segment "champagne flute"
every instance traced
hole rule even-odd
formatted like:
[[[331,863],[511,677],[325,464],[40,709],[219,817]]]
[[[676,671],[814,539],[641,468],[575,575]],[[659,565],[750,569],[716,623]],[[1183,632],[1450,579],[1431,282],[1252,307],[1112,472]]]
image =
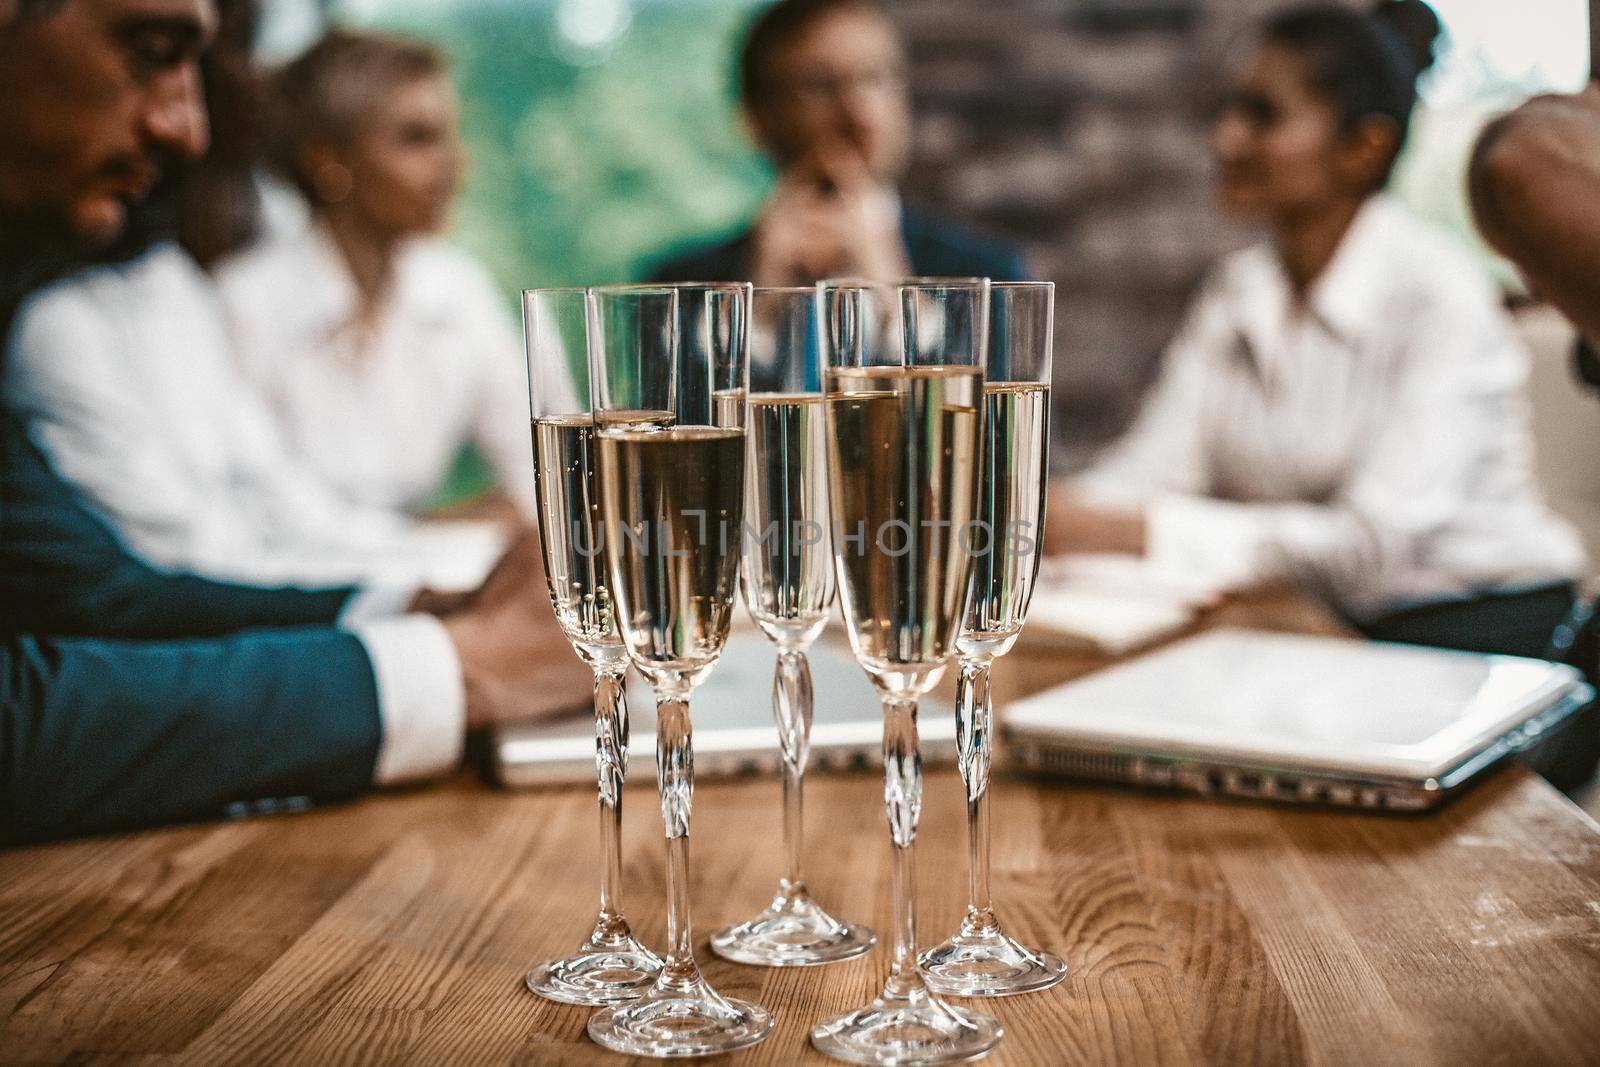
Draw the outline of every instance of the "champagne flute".
[[[988,292],[987,279],[928,280],[886,286],[851,282],[825,283],[820,287],[828,360],[825,412],[834,552],[844,617],[854,653],[883,699],[884,799],[890,834],[893,883],[893,952],[890,974],[880,996],[865,1006],[817,1024],[810,1033],[813,1046],[834,1058],[865,1064],[941,1064],[970,1059],[995,1047],[1003,1031],[994,1019],[955,1008],[930,991],[916,965],[913,842],[921,807],[921,772],[916,722],[917,699],[939,680],[952,653],[972,571],[972,559],[960,546],[975,521]]]
[[[549,593],[557,619],[576,652],[593,669],[601,854],[599,917],[590,936],[571,957],[538,963],[526,976],[527,988],[542,997],[566,1003],[600,1005],[636,998],[652,984],[661,966],[660,959],[634,939],[621,907],[621,803],[627,756],[628,724],[624,679],[629,660],[615,621],[604,563],[598,559],[599,494],[594,465],[595,429],[590,407],[586,338],[586,300],[583,288],[527,289],[522,294],[531,404],[537,506],[543,564]]]
[[[816,321],[814,288],[755,288],[752,299],[745,495],[745,528],[742,540],[741,581],[747,611],[778,651],[773,688],[773,710],[779,734],[782,765],[786,869],[771,904],[755,918],[712,934],[710,945],[719,955],[742,963],[770,966],[814,965],[850,959],[868,952],[877,939],[868,928],[835,920],[813,900],[802,877],[803,785],[812,719],[812,685],[806,651],[825,628],[834,592],[833,562],[828,537],[826,458],[823,424],[823,361]]]
[[[989,779],[993,753],[989,676],[992,662],[1011,650],[1023,628],[1039,564],[1046,486],[1054,288],[1049,282],[994,283],[991,290],[988,372],[984,389],[985,412],[978,513],[988,541],[977,549],[963,626],[956,643],[960,665],[956,707],[958,758],[967,796],[970,856],[969,903],[958,933],[921,956],[920,963],[929,986],[941,994],[969,996],[1001,996],[1048,988],[1064,978],[1067,966],[1058,955],[1024,947],[1004,933],[994,910],[990,888],[990,826]]]
[[[588,304],[591,382],[596,420],[605,552],[618,621],[632,662],[651,683],[657,702],[657,773],[667,850],[667,954],[656,981],[638,1000],[601,1009],[588,1022],[588,1033],[598,1044],[623,1053],[660,1057],[716,1054],[754,1045],[771,1033],[773,1016],[760,1006],[718,995],[705,981],[694,960],[689,901],[689,833],[693,782],[690,700],[693,689],[709,675],[726,643],[736,594],[745,455],[746,334],[751,288],[744,284],[592,288]]]

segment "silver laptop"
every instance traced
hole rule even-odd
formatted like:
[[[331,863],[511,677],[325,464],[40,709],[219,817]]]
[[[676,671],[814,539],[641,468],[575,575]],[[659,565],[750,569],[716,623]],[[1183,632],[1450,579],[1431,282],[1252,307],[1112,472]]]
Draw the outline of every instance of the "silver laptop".
[[[1003,733],[1011,754],[1022,766],[1045,773],[1276,800],[1410,810],[1432,807],[1502,759],[1532,744],[1590,702],[1595,694],[1574,668],[1544,661],[1342,639],[1223,629],[1204,634],[1000,709]]]
[[[710,678],[696,691],[691,702],[696,779],[755,772],[776,772],[780,765],[777,731],[772,717],[772,681],[776,649],[754,630],[734,633]],[[820,644],[808,652],[813,678],[814,712],[809,769],[876,767],[880,761],[882,725],[881,703],[865,675],[845,649]],[[581,717],[550,723],[501,729],[491,755],[493,777],[503,785],[518,787],[594,782],[595,748],[593,718]],[[630,716],[630,767],[650,775],[654,757],[654,701],[645,683],[631,674],[628,693]],[[924,763],[954,761],[954,710],[930,698],[924,701],[919,721]]]

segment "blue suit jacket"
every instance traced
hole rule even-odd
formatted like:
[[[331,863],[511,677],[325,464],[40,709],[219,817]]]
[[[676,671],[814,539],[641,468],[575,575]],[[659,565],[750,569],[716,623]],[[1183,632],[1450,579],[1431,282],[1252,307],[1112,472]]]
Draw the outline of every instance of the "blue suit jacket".
[[[1011,281],[1027,279],[1025,260],[1017,247],[999,239],[975,233],[947,221],[907,208],[902,210],[902,235],[913,274],[920,276],[972,276]],[[651,272],[651,280],[663,282],[747,280],[753,236],[748,228],[733,239],[664,261]]]
[[[368,788],[382,734],[371,664],[358,640],[329,626],[353,590],[260,589],[163,574],[136,560],[56,475],[12,416],[0,420],[0,844],[271,807],[284,798],[332,799]]]

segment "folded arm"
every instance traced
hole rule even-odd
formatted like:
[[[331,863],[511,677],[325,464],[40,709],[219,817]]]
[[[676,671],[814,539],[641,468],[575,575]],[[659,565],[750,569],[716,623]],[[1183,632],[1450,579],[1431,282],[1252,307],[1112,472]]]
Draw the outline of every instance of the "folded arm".
[[[0,842],[8,843],[228,814],[267,802],[328,800],[351,796],[371,786],[382,735],[374,674],[359,639],[330,629],[247,634],[227,639],[149,645],[100,640],[17,638],[0,645]]]

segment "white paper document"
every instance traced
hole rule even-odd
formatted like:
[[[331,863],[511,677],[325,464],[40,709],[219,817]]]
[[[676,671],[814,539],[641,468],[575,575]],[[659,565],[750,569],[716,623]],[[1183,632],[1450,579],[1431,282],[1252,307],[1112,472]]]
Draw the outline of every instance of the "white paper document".
[[[1209,576],[1165,570],[1138,556],[1099,554],[1048,558],[1043,562],[1029,611],[1029,633],[1038,637],[1043,631],[1080,639],[1098,651],[1114,655],[1126,654],[1182,631],[1193,622],[1199,610],[1217,603],[1228,589]]]

